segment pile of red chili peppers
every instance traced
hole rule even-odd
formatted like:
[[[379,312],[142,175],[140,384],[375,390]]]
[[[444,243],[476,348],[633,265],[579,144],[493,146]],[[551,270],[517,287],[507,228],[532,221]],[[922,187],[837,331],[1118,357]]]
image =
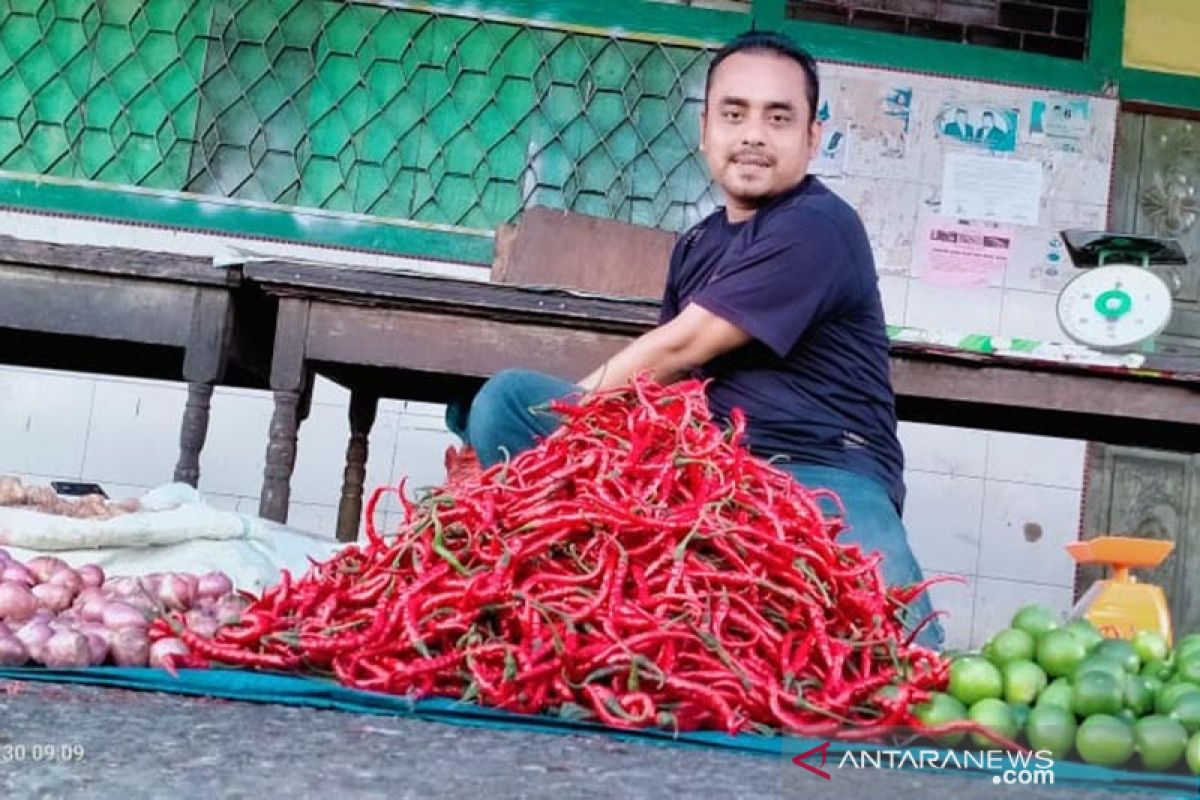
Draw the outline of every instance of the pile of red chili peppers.
[[[736,415],[726,430],[713,422],[698,380],[663,387],[641,378],[628,388],[591,396],[578,405],[555,402],[565,425],[530,451],[405,504],[407,517],[398,534],[380,537],[370,523],[383,489],[370,498],[367,541],[265,591],[238,622],[206,640],[184,630],[184,639],[199,661],[330,674],[346,685],[380,692],[473,699],[486,705],[522,712],[554,712],[620,727],[715,728],[730,732],[771,729],[823,736],[850,730],[860,737],[914,722],[907,708],[946,683],[946,664],[937,654],[912,644],[897,614],[923,587],[884,587],[877,555],[837,541],[840,524],[817,507],[823,493],[806,490],[783,471],[749,454],[742,444],[744,420]]]

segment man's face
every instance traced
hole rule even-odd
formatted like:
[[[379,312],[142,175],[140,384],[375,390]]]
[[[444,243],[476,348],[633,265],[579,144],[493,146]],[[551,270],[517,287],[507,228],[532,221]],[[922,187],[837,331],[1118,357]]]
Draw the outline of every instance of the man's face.
[[[725,193],[728,215],[732,221],[746,218],[770,199],[796,186],[806,176],[808,164],[820,143],[820,123],[811,119],[806,94],[806,76],[801,66],[789,58],[772,53],[740,52],[726,58],[714,72],[701,122],[701,148],[712,176]]]

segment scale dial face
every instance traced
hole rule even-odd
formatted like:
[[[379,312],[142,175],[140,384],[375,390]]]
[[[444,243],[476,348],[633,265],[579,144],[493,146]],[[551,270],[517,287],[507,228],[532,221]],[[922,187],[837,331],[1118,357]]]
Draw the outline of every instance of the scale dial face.
[[[1057,308],[1060,325],[1072,340],[1099,350],[1119,350],[1131,348],[1161,332],[1169,321],[1172,309],[1171,291],[1163,280],[1142,266],[1113,265],[1089,269],[1070,281],[1059,294]]]

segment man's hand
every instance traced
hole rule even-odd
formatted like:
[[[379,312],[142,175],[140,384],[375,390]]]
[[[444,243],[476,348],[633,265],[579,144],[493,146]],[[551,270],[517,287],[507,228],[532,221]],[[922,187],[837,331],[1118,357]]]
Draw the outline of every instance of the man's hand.
[[[657,383],[669,384],[684,377],[694,369],[724,353],[751,342],[751,337],[735,325],[691,302],[672,321],[641,336],[580,382],[580,386],[587,391],[601,391],[623,386],[639,373],[646,370]]]

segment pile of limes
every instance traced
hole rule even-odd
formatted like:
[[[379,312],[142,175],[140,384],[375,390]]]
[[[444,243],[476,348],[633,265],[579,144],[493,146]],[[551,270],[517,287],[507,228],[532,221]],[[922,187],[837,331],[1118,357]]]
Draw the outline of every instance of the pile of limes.
[[[1130,640],[1104,638],[1090,622],[1081,619],[1065,623],[1050,609],[1035,604],[1019,610],[1007,628],[994,634],[981,651],[956,655],[950,663],[948,688],[913,710],[926,726],[968,719],[1011,740],[1021,740],[1033,750],[1050,752],[1056,760],[1074,757],[1088,763],[1109,766],[1138,765],[1153,772],[1177,769],[1184,762],[1193,774],[1200,774],[1200,634],[1185,636],[1172,651],[1160,634],[1143,630]],[[961,732],[938,736],[939,745],[958,747],[966,736]],[[971,733],[971,743],[984,749],[996,744],[983,734]]]

